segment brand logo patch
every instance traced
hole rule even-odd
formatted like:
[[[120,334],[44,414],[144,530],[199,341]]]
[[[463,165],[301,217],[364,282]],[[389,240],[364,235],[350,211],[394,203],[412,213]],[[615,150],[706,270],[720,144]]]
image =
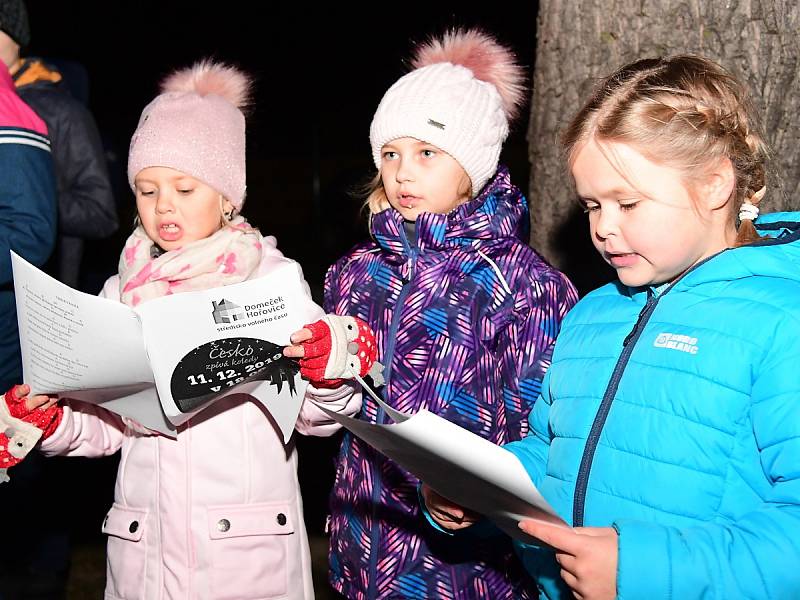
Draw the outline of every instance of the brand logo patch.
[[[688,353],[693,355],[698,353],[697,338],[686,335],[667,333],[659,333],[654,342],[653,346],[657,348],[663,348],[676,350]]]

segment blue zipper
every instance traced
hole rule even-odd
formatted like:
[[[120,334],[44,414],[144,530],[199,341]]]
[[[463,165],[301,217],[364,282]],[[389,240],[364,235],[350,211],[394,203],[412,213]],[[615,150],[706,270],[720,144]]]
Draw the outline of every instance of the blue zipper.
[[[657,297],[649,287],[648,298],[638,317],[635,326],[623,341],[623,350],[612,373],[612,375],[591,428],[582,457],[576,482],[573,506],[573,527],[583,527],[586,494],[594,455],[603,429],[624,370],[636,344],[659,301],[690,273],[731,248],[725,248],[719,252],[700,261],[678,277],[665,289]]]
[[[648,298],[633,328],[623,341],[623,350],[616,364],[591,428],[582,457],[576,482],[573,507],[573,527],[582,527],[584,518],[586,493],[593,460],[599,440],[625,368],[636,344],[663,293],[657,297],[648,289]]]
[[[417,251],[410,247],[404,232],[401,227],[400,235],[410,259],[410,269],[408,279],[404,282],[397,299],[390,326],[388,342],[384,358],[385,374],[384,390],[388,390],[391,377],[391,365],[396,344],[396,340],[403,304],[414,275],[417,257]],[[372,471],[373,479],[372,502],[372,526],[370,538],[370,557],[367,599],[376,599],[377,560],[378,556],[377,547],[379,539],[379,530],[377,518],[377,508],[380,497],[380,470],[375,466]],[[385,417],[385,410],[379,405],[376,420],[376,424],[382,424]]]

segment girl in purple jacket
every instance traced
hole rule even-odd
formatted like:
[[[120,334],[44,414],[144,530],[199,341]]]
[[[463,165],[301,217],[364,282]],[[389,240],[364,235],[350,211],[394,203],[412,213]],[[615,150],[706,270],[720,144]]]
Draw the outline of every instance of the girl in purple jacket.
[[[523,94],[522,73],[509,51],[479,31],[455,31],[418,48],[412,70],[387,91],[375,114],[369,134],[377,172],[369,199],[372,240],[357,246],[330,268],[325,281],[325,311],[355,317],[367,322],[376,334],[378,358],[385,366],[382,398],[397,410],[414,412],[423,408],[444,417],[497,444],[521,439],[527,434],[527,416],[539,389],[562,318],[577,299],[572,284],[527,245],[529,220],[526,201],[497,159]],[[341,447],[331,501],[331,581],[334,588],[350,599],[401,598],[525,598],[534,587],[513,558],[509,542],[458,543],[428,526],[419,514],[416,478],[347,432]],[[388,422],[376,403],[365,396],[361,418],[374,423]]]

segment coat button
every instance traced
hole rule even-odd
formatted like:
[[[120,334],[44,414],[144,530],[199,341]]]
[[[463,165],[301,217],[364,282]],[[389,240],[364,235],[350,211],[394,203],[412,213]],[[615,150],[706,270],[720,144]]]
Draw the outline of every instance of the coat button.
[[[134,533],[138,530],[139,526],[139,525],[138,521],[132,521],[129,526],[129,531],[130,533]]]
[[[277,516],[277,521],[280,526],[282,526],[286,525],[287,521],[286,515],[280,512]]]
[[[225,532],[229,531],[231,525],[229,520],[223,518],[218,521],[217,525],[217,529],[221,532]]]

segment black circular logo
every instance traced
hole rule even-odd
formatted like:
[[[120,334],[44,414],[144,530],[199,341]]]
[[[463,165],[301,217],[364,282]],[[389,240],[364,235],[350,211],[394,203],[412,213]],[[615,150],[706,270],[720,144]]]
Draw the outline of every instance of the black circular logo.
[[[195,411],[220,394],[244,382],[254,380],[267,380],[277,387],[279,393],[285,383],[292,394],[296,393],[294,379],[299,370],[297,362],[282,355],[283,347],[265,340],[241,337],[222,339],[206,343],[189,352],[180,360],[172,374],[171,383],[171,392],[176,405],[184,413]]]

